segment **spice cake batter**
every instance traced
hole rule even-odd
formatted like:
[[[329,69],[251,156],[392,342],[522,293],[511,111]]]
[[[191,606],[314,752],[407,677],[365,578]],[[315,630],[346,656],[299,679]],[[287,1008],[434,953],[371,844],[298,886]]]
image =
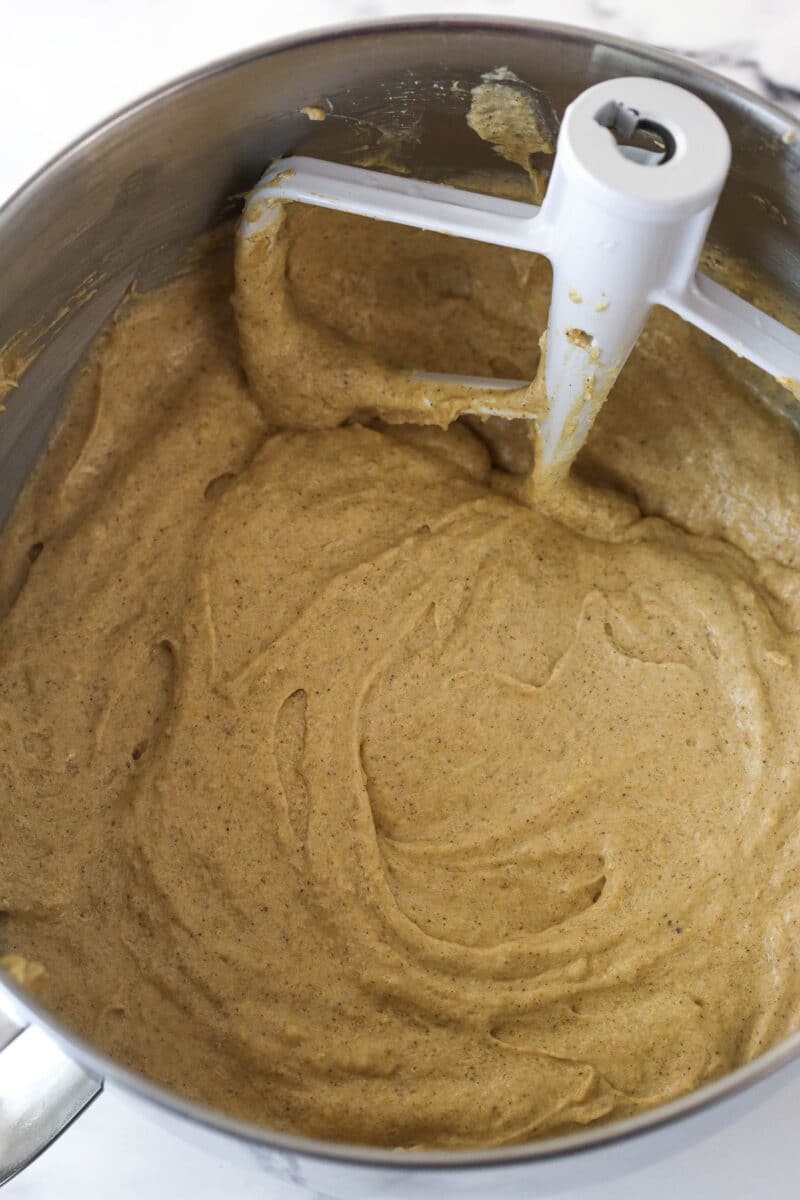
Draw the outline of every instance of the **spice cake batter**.
[[[480,429],[412,426],[380,387],[364,402],[368,364],[533,377],[547,302],[546,267],[531,256],[298,208],[281,229],[281,287],[257,293],[240,256],[237,307],[248,383],[231,305],[230,252],[134,305],[104,334],[79,382],[63,427],[3,536],[0,644],[0,935],[7,959],[50,1007],[106,1052],[179,1092],[242,1117],[323,1137],[405,1147],[500,1145],[634,1113],[666,1101],[753,1058],[800,1024],[800,443],[676,317],[657,313],[621,376],[573,473],[594,503],[590,523],[522,503],[520,480],[494,467]],[[261,343],[272,367],[260,375],[253,357]],[[318,393],[320,346],[330,358]]]

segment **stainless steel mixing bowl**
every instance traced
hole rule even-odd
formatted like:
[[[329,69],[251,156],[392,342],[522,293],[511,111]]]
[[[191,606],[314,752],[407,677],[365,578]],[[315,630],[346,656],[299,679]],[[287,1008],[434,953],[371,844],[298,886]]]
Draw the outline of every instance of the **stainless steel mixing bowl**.
[[[776,297],[800,312],[800,128],[770,103],[690,63],[632,43],[570,28],[529,22],[446,18],[416,19],[336,29],[267,45],[210,66],[152,94],[90,132],[42,170],[0,211],[0,345],[6,374],[28,363],[0,418],[0,525],[46,445],[72,370],[134,280],[144,290],[171,276],[191,242],[236,211],[241,197],[271,158],[298,151],[349,162],[390,153],[420,175],[498,168],[499,160],[466,126],[469,92],[485,71],[503,65],[547,94],[558,113],[579,91],[605,78],[630,74],[661,77],[689,88],[709,102],[727,125],[733,144],[733,168],[709,237],[716,249],[766,278]],[[331,1144],[257,1128],[200,1108],[134,1075],[74,1037],[0,971],[0,1003],[11,1019],[0,1027],[0,1182],[26,1163],[91,1100],[103,1084],[120,1090],[184,1133],[328,1194],[358,1198],[389,1182],[392,1196],[427,1195],[433,1187],[455,1194],[502,1196],[544,1194],[632,1168],[685,1144],[755,1102],[756,1083],[800,1054],[800,1033],[735,1073],[656,1111],[570,1136],[492,1151],[410,1153]],[[335,116],[311,123],[300,110],[322,104]],[[692,1115],[724,1099],[701,1129]]]

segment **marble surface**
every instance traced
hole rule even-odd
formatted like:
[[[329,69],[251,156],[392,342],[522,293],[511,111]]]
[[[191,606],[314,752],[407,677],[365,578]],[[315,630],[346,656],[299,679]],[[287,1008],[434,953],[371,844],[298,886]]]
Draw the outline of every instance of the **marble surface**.
[[[800,116],[800,5],[791,0],[672,0],[668,5],[646,0],[452,0],[305,0],[301,6],[264,0],[136,0],[41,0],[36,4],[9,4],[3,11],[3,68],[0,79],[0,202],[64,144],[116,108],[158,84],[201,63],[277,36],[338,21],[428,12],[527,16],[597,28],[680,51],[759,91]],[[286,1200],[309,1200],[311,1193],[288,1180],[272,1180],[253,1166],[232,1167],[223,1159],[177,1140],[153,1119],[114,1094],[106,1094],[36,1163],[6,1188],[7,1200],[83,1200],[87,1197],[216,1200],[231,1196]],[[717,1123],[708,1136],[675,1151],[611,1184],[600,1182],[559,1193],[563,1200],[661,1200],[678,1195],[693,1200],[763,1197],[779,1200],[797,1195],[796,1114],[800,1109],[800,1067],[790,1067],[727,1123]],[[402,1197],[395,1189],[383,1189],[380,1195]]]

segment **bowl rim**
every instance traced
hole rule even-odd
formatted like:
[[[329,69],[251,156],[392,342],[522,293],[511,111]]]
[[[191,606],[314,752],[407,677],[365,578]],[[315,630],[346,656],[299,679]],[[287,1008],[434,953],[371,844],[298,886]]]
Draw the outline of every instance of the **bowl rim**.
[[[418,1171],[463,1171],[557,1160],[622,1143],[705,1110],[755,1084],[800,1057],[800,1029],[756,1059],[668,1103],[616,1122],[588,1127],[580,1132],[500,1147],[448,1150],[408,1150],[334,1141],[285,1132],[243,1120],[185,1098],[111,1058],[74,1033],[0,968],[0,999],[9,998],[12,1020],[39,1025],[54,1039],[66,1055],[103,1083],[107,1082],[165,1112],[214,1133],[234,1138],[256,1149],[287,1153],[343,1165]],[[576,25],[522,18],[484,15],[433,14],[335,23],[260,43],[187,71],[110,113],[46,161],[0,205],[0,238],[5,224],[61,172],[114,129],[204,81],[287,51],[379,33],[389,36],[407,33],[499,32],[603,45],[647,59],[655,66],[681,68],[731,94],[800,137],[800,120],[773,102],[686,57],[625,38]]]

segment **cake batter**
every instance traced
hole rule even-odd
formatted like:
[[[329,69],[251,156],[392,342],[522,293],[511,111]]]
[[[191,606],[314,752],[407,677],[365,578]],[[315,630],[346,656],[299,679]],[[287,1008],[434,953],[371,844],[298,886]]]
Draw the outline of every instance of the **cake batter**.
[[[800,443],[792,426],[769,413],[690,329],[668,314],[654,314],[573,472],[595,515],[589,524],[524,503],[524,479],[494,467],[484,437],[440,412],[442,428],[413,425],[383,389],[369,396],[362,372],[400,367],[533,378],[547,303],[547,267],[532,256],[299,208],[286,217],[280,289],[247,306],[240,260],[235,328],[229,246],[181,281],[136,303],[104,334],[79,382],[61,431],[5,531],[0,568],[0,938],[9,962],[51,1009],[110,1055],[185,1095],[249,1120],[322,1137],[397,1147],[493,1146],[571,1130],[659,1105],[753,1058],[800,1025]],[[253,370],[254,322],[270,332],[272,373]],[[530,461],[496,445],[494,457],[523,472]],[[325,390],[314,391],[320,346],[329,357]]]

